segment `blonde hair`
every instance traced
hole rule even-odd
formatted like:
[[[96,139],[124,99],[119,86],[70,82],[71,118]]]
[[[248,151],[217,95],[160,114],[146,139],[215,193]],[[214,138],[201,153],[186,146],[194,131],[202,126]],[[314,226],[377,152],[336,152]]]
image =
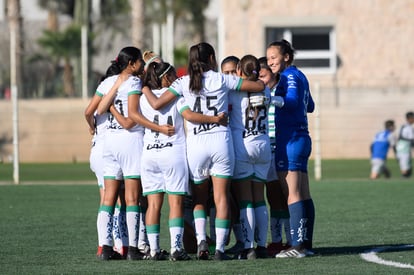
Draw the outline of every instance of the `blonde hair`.
[[[163,61],[161,57],[152,51],[150,50],[145,50],[143,54],[143,59],[145,63],[144,69],[146,70],[148,67],[150,63],[155,62],[161,62]]]

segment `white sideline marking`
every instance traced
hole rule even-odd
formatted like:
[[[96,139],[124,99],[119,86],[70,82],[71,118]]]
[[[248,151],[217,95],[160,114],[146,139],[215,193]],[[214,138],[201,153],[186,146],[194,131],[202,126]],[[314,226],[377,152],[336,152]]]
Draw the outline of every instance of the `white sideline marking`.
[[[384,260],[377,256],[377,253],[382,252],[388,250],[404,249],[413,248],[414,246],[414,245],[404,245],[400,246],[387,246],[375,248],[373,249],[360,254],[361,258],[369,262],[371,262],[384,265],[397,267],[400,268],[413,269],[414,271],[414,266],[410,264],[401,263],[392,261]]]

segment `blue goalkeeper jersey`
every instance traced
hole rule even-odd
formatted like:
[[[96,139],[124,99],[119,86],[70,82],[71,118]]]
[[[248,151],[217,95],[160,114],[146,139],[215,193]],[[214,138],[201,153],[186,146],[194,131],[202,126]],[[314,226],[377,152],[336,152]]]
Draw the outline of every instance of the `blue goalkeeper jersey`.
[[[310,113],[314,111],[315,105],[310,93],[308,80],[304,74],[294,66],[290,66],[280,73],[280,79],[276,89],[275,95],[283,97],[284,101],[284,106],[281,108],[276,108],[275,113],[275,125],[276,129],[279,133],[278,134],[284,135],[283,132],[288,133],[297,132],[295,133],[303,132],[308,133],[308,126],[307,113]],[[281,129],[282,133],[279,132]]]
[[[388,130],[384,130],[384,131],[379,132],[375,135],[374,140],[371,145],[371,157],[373,158],[377,158],[385,160],[387,158],[387,154],[390,146],[390,140],[392,133],[392,132]]]

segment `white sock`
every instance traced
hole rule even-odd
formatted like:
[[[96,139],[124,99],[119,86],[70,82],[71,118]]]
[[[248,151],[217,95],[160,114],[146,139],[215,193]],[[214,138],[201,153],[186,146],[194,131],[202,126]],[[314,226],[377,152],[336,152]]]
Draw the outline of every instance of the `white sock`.
[[[202,240],[206,240],[206,216],[204,210],[198,210],[194,211],[194,220],[195,230],[197,241],[197,245],[198,243],[199,245]]]
[[[216,250],[218,250],[222,252],[224,252],[224,249],[226,241],[228,236],[230,223],[230,220],[218,219],[217,217],[215,220],[216,228],[215,227],[216,236]]]
[[[246,208],[241,208],[240,211],[240,223],[242,227],[243,237],[244,247],[245,249],[249,248],[253,248],[254,235],[255,219],[254,211],[251,203],[250,203],[246,205]]]
[[[112,231],[113,223],[113,207],[107,206],[101,206],[97,217],[98,240],[99,246],[107,245],[112,247],[113,245]]]
[[[128,232],[129,241],[128,245],[133,247],[137,247],[138,243],[139,220],[138,206],[127,206],[126,211],[126,216]]]
[[[183,247],[183,241],[184,223],[184,219],[182,218],[174,218],[169,220],[170,243],[171,250],[170,253],[172,254],[177,250],[181,251]]]
[[[140,249],[144,249],[147,244],[149,243],[146,229],[145,222],[146,209],[139,207],[139,224],[138,243],[138,248]]]
[[[265,203],[264,202],[257,204],[261,206],[254,207],[255,217],[255,238],[257,245],[262,247],[266,247],[268,228],[268,211]]]
[[[123,246],[121,233],[120,222],[120,209],[118,205],[115,208],[113,216],[113,228],[112,232],[114,245],[114,250],[120,253],[122,252],[122,248]]]
[[[125,206],[121,206],[121,207],[118,219],[118,223],[121,235],[122,243],[122,244],[124,247],[128,247],[129,241],[128,235],[128,231],[126,217],[126,210]]]

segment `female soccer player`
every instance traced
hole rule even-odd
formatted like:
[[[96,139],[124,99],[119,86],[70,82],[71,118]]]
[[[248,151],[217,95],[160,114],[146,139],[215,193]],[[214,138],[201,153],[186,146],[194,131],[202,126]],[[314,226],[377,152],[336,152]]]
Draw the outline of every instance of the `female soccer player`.
[[[110,258],[108,246],[112,248],[112,239],[107,236],[106,232],[112,232],[112,221],[115,203],[119,187],[119,170],[122,171],[125,187],[126,213],[129,243],[127,259],[134,260],[142,259],[142,256],[137,247],[138,233],[138,221],[139,219],[138,208],[139,197],[141,192],[140,175],[140,156],[142,152],[143,125],[147,126],[154,123],[142,119],[141,126],[136,124],[131,120],[133,126],[129,129],[124,128],[114,117],[109,117],[108,130],[105,135],[104,146],[104,177],[105,185],[104,200],[98,215],[99,236],[104,240],[102,259],[106,260]],[[129,97],[140,93],[141,89],[141,80],[133,75],[142,73],[143,65],[141,51],[134,47],[126,47],[121,50],[116,59],[116,63],[119,70],[119,76],[115,76],[116,80],[114,86],[118,83],[122,83],[118,89],[111,89],[102,99],[97,108],[97,113],[101,114],[107,111],[112,103],[123,116],[128,117]],[[173,134],[174,130],[172,126],[165,126],[155,125],[151,125],[154,129],[167,134]]]
[[[232,180],[240,210],[240,221],[242,228],[244,245],[244,249],[238,256],[239,259],[256,259],[256,257],[267,258],[266,244],[268,229],[268,214],[264,194],[264,186],[270,166],[271,156],[270,141],[267,133],[268,125],[268,108],[265,104],[254,107],[250,105],[250,97],[252,93],[244,92],[230,93],[229,100],[232,107],[229,118],[232,133],[235,155],[235,163],[234,174]],[[237,67],[237,73],[243,79],[247,79],[253,81],[257,81],[259,76],[260,66],[259,61],[252,55],[247,55],[242,57]],[[266,87],[263,91],[263,96],[270,97],[270,90]],[[254,247],[255,238],[257,243],[256,251]]]
[[[268,136],[269,134],[272,153],[272,158],[266,185],[266,194],[270,209],[270,230],[271,242],[267,247],[269,256],[273,257],[282,250],[289,248],[291,242],[290,233],[289,214],[286,197],[284,196],[281,185],[276,172],[274,155],[276,143],[275,134],[276,136],[275,119],[275,107],[273,104],[269,104],[268,115]],[[279,75],[274,74],[268,65],[266,57],[259,58],[260,68],[259,79],[261,79],[270,90],[271,96],[275,96]],[[283,244],[283,231],[285,232],[286,242]]]
[[[103,81],[106,79],[114,75],[116,75],[118,70],[114,60],[103,77],[94,95],[85,110],[85,118],[89,126],[89,132],[93,135],[91,152],[90,153],[90,168],[95,173],[98,183],[100,195],[100,206],[103,204],[104,192],[103,158],[104,137],[107,127],[109,112],[99,115],[96,112],[98,106],[104,94],[108,92],[112,86],[115,79],[113,78],[109,81]],[[115,209],[113,221],[113,232],[114,250],[119,253],[122,257],[126,257],[126,254],[128,245],[126,224],[125,217],[125,203],[123,193],[123,187],[121,184],[117,206]],[[117,119],[124,128],[129,128],[130,122],[124,117],[111,105],[110,110],[111,114],[117,118]],[[98,257],[101,257],[102,251],[102,244],[99,243],[97,254]],[[113,257],[121,258],[114,252]]]
[[[202,259],[209,259],[208,246],[206,240],[206,202],[208,198],[208,180],[211,175],[214,197],[217,213],[215,221],[216,227],[216,248],[214,260],[227,260],[231,258],[223,253],[230,224],[229,217],[228,189],[233,172],[234,160],[234,155],[231,136],[228,128],[215,123],[196,123],[188,121],[187,126],[187,155],[191,179],[193,183],[192,187],[194,203],[194,215],[198,246],[197,258]],[[228,113],[228,90],[236,90],[261,91],[265,88],[263,82],[245,81],[236,76],[222,74],[217,72],[217,63],[214,49],[210,44],[203,42],[190,47],[188,70],[189,74],[178,79],[170,86],[169,91],[157,98],[151,93],[143,91],[153,108],[158,109],[180,96],[184,96],[186,103],[191,107],[192,111],[208,115],[216,115],[220,113]]]
[[[276,140],[275,163],[279,178],[285,191],[289,208],[292,243],[292,247],[277,254],[276,258],[300,258],[311,254],[315,213],[314,204],[310,192],[307,168],[311,150],[311,140],[308,129],[307,113],[314,111],[314,102],[310,93],[308,80],[302,72],[292,65],[294,57],[294,49],[288,41],[282,40],[271,43],[267,48],[266,55],[268,64],[274,74],[280,74],[280,79],[276,89],[275,96],[271,98],[271,102],[276,106],[275,114]]]

